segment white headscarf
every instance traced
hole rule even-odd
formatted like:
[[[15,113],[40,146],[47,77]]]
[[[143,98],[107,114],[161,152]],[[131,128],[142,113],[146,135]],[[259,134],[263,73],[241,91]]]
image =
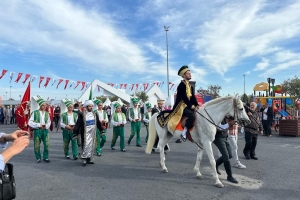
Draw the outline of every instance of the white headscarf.
[[[95,103],[91,100],[86,100],[84,104],[84,107],[86,107],[90,105],[93,106],[94,104]]]

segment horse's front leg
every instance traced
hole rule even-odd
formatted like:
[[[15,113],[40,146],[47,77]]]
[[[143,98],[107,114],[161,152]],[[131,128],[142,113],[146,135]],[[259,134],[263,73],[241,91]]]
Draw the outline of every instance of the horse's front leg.
[[[200,166],[203,154],[203,150],[202,149],[198,147],[197,156],[196,163],[194,169],[195,172],[197,173],[196,176],[198,179],[202,179],[202,175],[200,171]]]
[[[213,173],[213,176],[215,180],[215,186],[220,187],[218,188],[223,188],[224,186],[220,181],[218,175],[216,171],[216,163],[214,158],[211,144],[213,143],[209,142],[205,142],[204,145],[205,150],[208,156],[209,160],[210,161]]]

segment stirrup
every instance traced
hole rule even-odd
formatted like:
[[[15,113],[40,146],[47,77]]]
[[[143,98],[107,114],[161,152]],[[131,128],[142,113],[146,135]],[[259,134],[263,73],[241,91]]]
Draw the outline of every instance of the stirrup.
[[[184,135],[182,135],[180,136],[182,141],[185,142],[186,140],[187,139],[182,136]]]

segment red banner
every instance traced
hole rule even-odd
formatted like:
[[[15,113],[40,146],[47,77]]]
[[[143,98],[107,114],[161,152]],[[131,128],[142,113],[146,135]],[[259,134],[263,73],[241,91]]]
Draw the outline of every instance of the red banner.
[[[80,90],[83,90],[85,86],[86,83],[85,82],[81,82],[82,86],[82,89]]]
[[[38,86],[40,89],[40,85],[43,80],[44,80],[44,76],[40,76],[39,86]]]
[[[45,89],[47,87],[49,82],[51,79],[52,78],[48,77],[47,76],[46,81],[44,85]]]
[[[18,82],[21,78],[23,74],[24,73],[19,72],[16,80],[15,81],[17,84]]]
[[[16,111],[16,116],[18,127],[19,128],[23,130],[28,131],[28,123],[30,114],[30,110],[27,109],[27,104],[31,103],[30,102],[30,81],[26,89],[24,94],[20,105]]]
[[[78,87],[81,82],[82,81],[77,81],[77,83],[75,87],[73,88],[76,89]]]
[[[26,74],[25,77],[24,81],[22,82],[24,85],[30,76],[30,74]]]
[[[69,82],[69,80],[65,80],[66,83],[65,84],[64,90],[65,90]]]
[[[8,70],[2,70],[2,75],[1,73],[0,79],[5,75]]]
[[[57,89],[59,85],[60,85],[63,80],[64,79],[59,79],[59,81],[56,88]]]

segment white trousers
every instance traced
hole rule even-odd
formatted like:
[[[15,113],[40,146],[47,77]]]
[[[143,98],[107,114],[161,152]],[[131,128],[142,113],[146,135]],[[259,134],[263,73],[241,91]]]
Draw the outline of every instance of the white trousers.
[[[237,143],[238,135],[228,135],[228,136],[227,140],[230,145],[232,152],[232,157],[235,162],[235,163],[239,162],[238,154],[237,152],[238,148]],[[218,156],[220,157],[222,156],[219,150],[218,151]]]

